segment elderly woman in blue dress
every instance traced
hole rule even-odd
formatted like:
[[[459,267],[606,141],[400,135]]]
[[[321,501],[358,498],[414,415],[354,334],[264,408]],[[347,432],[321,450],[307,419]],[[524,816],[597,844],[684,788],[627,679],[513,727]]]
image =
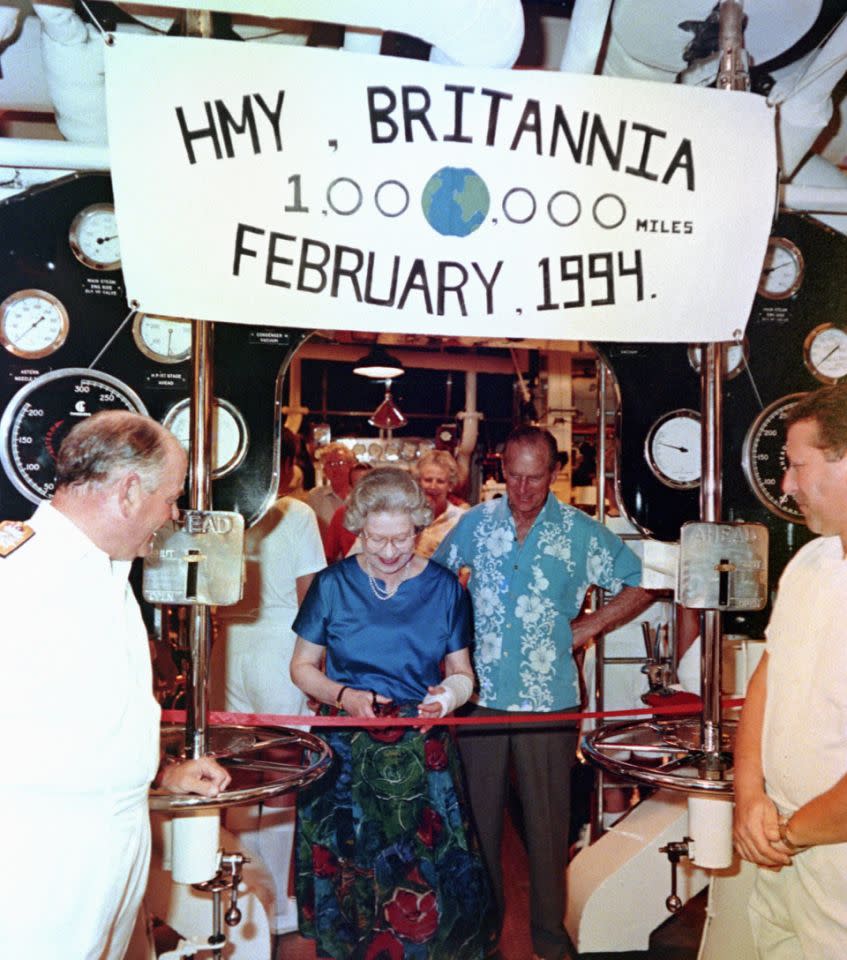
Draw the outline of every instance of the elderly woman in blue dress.
[[[489,887],[465,805],[458,757],[445,726],[368,728],[328,728],[325,735],[335,754],[331,771],[298,795],[296,887],[301,934],[316,940],[318,957],[373,959],[378,957],[476,960],[486,954],[493,937]],[[388,467],[368,473],[350,493],[344,524],[361,536],[362,552],[334,564],[316,576],[293,626],[299,636],[291,663],[291,678],[308,696],[343,715],[365,718],[392,716],[437,719],[465,702],[473,691],[473,676],[468,649],[471,633],[469,600],[451,572],[415,553],[417,535],[432,518],[427,499],[414,479],[403,469]]]

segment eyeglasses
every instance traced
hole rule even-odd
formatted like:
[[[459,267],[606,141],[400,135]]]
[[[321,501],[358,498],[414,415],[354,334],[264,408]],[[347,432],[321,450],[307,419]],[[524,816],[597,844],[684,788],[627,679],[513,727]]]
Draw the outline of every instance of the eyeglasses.
[[[370,535],[363,530],[361,533],[362,537],[373,550],[382,550],[386,545],[390,544],[396,549],[401,551],[411,546],[416,536],[415,530],[401,536],[387,537]]]
[[[337,467],[350,466],[351,462],[347,460],[343,459],[332,459],[324,462],[324,467]]]

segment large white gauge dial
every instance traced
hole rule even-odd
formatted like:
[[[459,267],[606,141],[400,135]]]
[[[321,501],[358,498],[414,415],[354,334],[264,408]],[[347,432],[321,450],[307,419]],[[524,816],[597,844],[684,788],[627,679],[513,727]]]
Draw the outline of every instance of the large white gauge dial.
[[[723,357],[723,374],[725,379],[730,380],[737,376],[744,368],[748,351],[746,337],[743,342],[729,342],[724,344]],[[695,344],[688,347],[687,353],[689,362],[693,370],[699,374],[701,369],[701,347]]]
[[[216,398],[214,408],[212,445],[213,443],[213,478],[217,479],[230,473],[242,463],[247,453],[249,439],[247,426],[243,416],[232,403],[226,400]],[[187,452],[189,451],[190,422],[190,401],[186,399],[174,405],[168,412],[162,422],[165,427],[171,431]]]
[[[22,358],[35,359],[49,355],[59,349],[65,341],[69,330],[69,319],[67,310],[58,298],[45,291],[34,289],[24,289],[11,294],[0,305],[0,343],[11,353]]]
[[[134,318],[132,331],[136,346],[149,358],[161,363],[172,364],[183,362],[190,357],[192,342],[192,326],[190,320],[162,317],[138,313]]]
[[[804,362],[809,371],[822,383],[834,384],[847,375],[847,330],[832,323],[824,323],[815,327],[807,336],[804,343]]]
[[[701,430],[700,415],[695,411],[688,409],[679,409],[670,412],[657,419],[648,433],[645,443],[645,458],[655,476],[664,484],[675,489],[690,489],[699,485],[701,474]]]
[[[49,372],[32,380],[14,395],[0,418],[0,461],[11,483],[25,497],[35,503],[52,496],[55,485],[55,459],[63,438],[75,424],[101,410],[125,410],[147,414],[142,401],[132,389],[114,377],[88,368],[67,368]]]
[[[75,257],[84,265],[95,270],[107,271],[116,270],[121,266],[120,246],[114,208],[112,204],[98,203],[83,208],[74,218],[69,229],[69,245]]]
[[[805,269],[803,255],[796,245],[783,237],[771,236],[769,240],[757,291],[761,296],[774,300],[786,299],[794,295],[801,286]]]
[[[762,504],[776,516],[794,523],[805,523],[802,513],[793,498],[782,491],[782,479],[788,465],[785,451],[786,441],[785,419],[789,411],[805,394],[797,393],[788,395],[773,402],[762,411],[749,428],[742,447],[742,467],[752,491]]]

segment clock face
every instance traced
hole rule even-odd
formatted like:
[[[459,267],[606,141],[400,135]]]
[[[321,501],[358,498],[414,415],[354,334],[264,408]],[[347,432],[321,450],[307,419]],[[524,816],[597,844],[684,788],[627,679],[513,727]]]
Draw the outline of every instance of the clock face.
[[[769,238],[766,254],[757,290],[760,295],[768,299],[781,300],[792,297],[799,289],[802,283],[805,269],[804,260],[801,252],[795,244],[783,237],[773,236]]]
[[[748,346],[745,338],[744,342],[728,342],[724,344],[723,357],[723,375],[726,380],[731,380],[743,370],[747,360]],[[702,348],[698,345],[691,345],[688,349],[688,357],[689,363],[693,370],[699,374],[701,369],[701,358]]]
[[[847,330],[832,323],[824,323],[817,326],[807,335],[804,345],[804,363],[813,376],[821,382],[827,384],[835,384],[847,375]]]
[[[687,409],[679,409],[668,413],[656,420],[648,433],[645,443],[645,457],[652,472],[663,484],[676,489],[690,489],[699,485],[701,474],[701,426],[699,412]]]
[[[24,289],[11,294],[0,305],[0,343],[11,353],[21,358],[36,359],[50,355],[63,345],[69,331],[69,319],[67,310],[60,300],[46,291],[34,289]]]
[[[785,418],[789,411],[805,394],[799,393],[788,395],[773,402],[763,410],[751,425],[745,438],[742,451],[742,469],[753,493],[768,510],[781,519],[800,524],[805,522],[802,514],[793,498],[782,491],[782,479],[787,467],[785,448],[786,440]]]
[[[79,262],[91,269],[105,271],[118,270],[121,264],[120,246],[113,204],[97,203],[86,207],[77,214],[71,224],[68,241],[72,252]]]

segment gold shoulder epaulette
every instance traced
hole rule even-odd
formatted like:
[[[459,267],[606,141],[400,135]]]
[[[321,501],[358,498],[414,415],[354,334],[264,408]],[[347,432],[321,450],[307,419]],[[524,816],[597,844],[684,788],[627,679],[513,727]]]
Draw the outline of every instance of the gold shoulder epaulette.
[[[34,536],[35,532],[30,526],[23,522],[7,520],[0,522],[0,557],[4,558],[8,556]]]

